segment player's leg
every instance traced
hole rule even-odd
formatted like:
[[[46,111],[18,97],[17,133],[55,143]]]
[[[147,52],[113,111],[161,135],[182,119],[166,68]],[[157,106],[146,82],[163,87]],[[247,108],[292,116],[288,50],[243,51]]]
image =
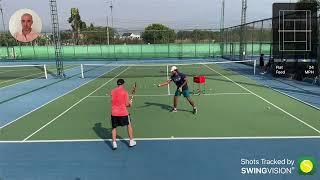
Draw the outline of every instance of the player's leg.
[[[127,127],[128,135],[130,140],[133,140],[133,129],[130,123]]]
[[[178,91],[180,90],[176,90],[174,97],[173,108],[172,112],[177,112],[177,108],[179,96],[181,96],[181,92]]]
[[[112,132],[112,146],[114,150],[117,149],[116,137],[117,137],[116,127],[118,126],[118,118],[115,116],[111,116]]]
[[[128,123],[127,128],[128,134],[130,141],[129,142],[129,146],[132,147],[136,145],[136,143],[133,139],[133,130],[130,118],[130,117],[129,115],[127,119]]]
[[[117,135],[116,128],[112,128],[112,141],[115,142],[116,142],[116,137]]]
[[[194,102],[191,98],[192,97],[186,97],[186,98],[192,107],[195,107],[195,103]]]
[[[114,150],[117,149],[116,136],[117,136],[116,129],[117,128],[113,128],[112,131],[112,146]]]
[[[172,112],[177,112],[177,107],[179,96],[174,96],[174,103],[172,104],[174,104]]]
[[[184,90],[183,93],[184,96],[188,101],[193,108],[193,113],[196,114],[197,113],[197,109],[195,104],[193,100],[192,100],[188,89],[186,90]]]
[[[263,59],[262,61],[261,59],[259,64],[260,66],[260,74],[264,74],[265,71],[264,70],[265,68]]]

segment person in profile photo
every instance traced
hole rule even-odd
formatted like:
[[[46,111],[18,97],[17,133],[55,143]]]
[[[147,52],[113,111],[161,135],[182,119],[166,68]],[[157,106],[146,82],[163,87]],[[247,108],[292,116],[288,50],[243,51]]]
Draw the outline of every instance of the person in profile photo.
[[[31,14],[27,13],[26,13],[21,16],[21,21],[22,31],[15,34],[15,39],[21,42],[30,42],[37,38],[39,35],[39,33],[33,31],[32,27],[33,23],[33,18]]]

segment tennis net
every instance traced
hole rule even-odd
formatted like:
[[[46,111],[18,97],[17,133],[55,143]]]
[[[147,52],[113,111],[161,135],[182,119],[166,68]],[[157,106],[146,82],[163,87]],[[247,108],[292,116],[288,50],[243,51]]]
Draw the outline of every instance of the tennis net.
[[[226,76],[244,74],[252,75],[255,74],[256,60],[246,60],[244,61],[221,61],[217,62],[195,63],[169,64],[81,64],[81,74],[82,78],[111,78],[115,77],[136,78],[159,77],[168,77],[170,74],[170,70],[172,66],[176,66],[180,72],[184,73],[188,76],[219,76],[223,75]]]
[[[47,79],[47,70],[46,65],[5,65],[1,66],[0,67],[0,79],[2,80],[21,79],[32,79],[43,78]]]

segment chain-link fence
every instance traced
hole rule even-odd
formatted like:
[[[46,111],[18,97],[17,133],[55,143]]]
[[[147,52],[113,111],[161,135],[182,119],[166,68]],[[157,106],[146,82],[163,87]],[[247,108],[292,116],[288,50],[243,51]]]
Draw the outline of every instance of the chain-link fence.
[[[143,31],[139,32],[135,31],[117,32],[108,34],[107,31],[84,31],[80,32],[66,31],[61,32],[62,53],[64,60],[73,59],[128,59],[161,58],[209,58],[221,55],[220,48],[220,30],[204,30],[198,29],[196,30],[183,30],[175,31],[171,30],[167,31]],[[0,58],[3,59],[54,59],[55,57],[51,33],[42,33],[41,36],[31,43],[22,43],[18,42],[9,34],[2,33],[1,37]],[[8,42],[8,45],[4,42]]]
[[[255,59],[262,54],[266,56],[271,56],[272,52],[272,18],[248,23],[243,25],[235,26],[223,29],[221,32],[223,44],[222,51],[223,51],[222,56],[227,59],[238,60]]]
[[[233,60],[256,60],[260,59],[260,55],[264,55],[263,59],[274,63],[282,66],[286,66],[286,71],[284,77],[291,77],[300,80],[306,77],[312,77],[316,76],[320,70],[320,63],[319,57],[308,58],[307,56],[305,57],[283,56],[282,58],[276,57],[273,51],[273,43],[278,43],[273,41],[272,17],[268,19],[266,19],[248,23],[247,24],[235,26],[227,28],[221,30],[221,47],[222,57],[226,59]],[[319,42],[317,44],[313,43],[312,47],[318,50],[318,55],[320,51]],[[281,76],[276,73],[276,69],[273,65],[271,69],[274,76]],[[314,27],[313,31],[318,31],[320,30]],[[317,16],[317,21],[319,25],[320,19]],[[309,71],[316,72],[308,75]],[[320,38],[315,36],[311,38]],[[313,69],[313,67],[317,67],[317,69]],[[308,69],[309,66],[312,69]]]

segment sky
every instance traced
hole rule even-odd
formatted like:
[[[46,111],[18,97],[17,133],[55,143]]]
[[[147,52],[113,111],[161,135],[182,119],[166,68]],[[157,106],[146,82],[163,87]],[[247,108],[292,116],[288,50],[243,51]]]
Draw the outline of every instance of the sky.
[[[134,30],[139,30],[152,23],[162,23],[174,29],[219,29],[221,16],[221,0],[113,0],[113,7],[114,27],[123,29]],[[88,24],[92,23],[96,26],[106,26],[107,13],[111,17],[109,5],[111,0],[57,0],[58,8],[60,29],[71,29],[67,21],[70,16],[70,9],[74,7],[79,9],[82,20]],[[19,9],[26,8],[34,10],[42,19],[43,27],[44,31],[50,31],[51,27],[49,0],[0,0],[3,10],[6,27],[8,27],[8,23],[11,16]],[[290,0],[248,0],[247,22],[272,17],[272,4],[275,2],[290,2]],[[233,26],[240,24],[241,10],[241,0],[225,0],[225,27]]]

